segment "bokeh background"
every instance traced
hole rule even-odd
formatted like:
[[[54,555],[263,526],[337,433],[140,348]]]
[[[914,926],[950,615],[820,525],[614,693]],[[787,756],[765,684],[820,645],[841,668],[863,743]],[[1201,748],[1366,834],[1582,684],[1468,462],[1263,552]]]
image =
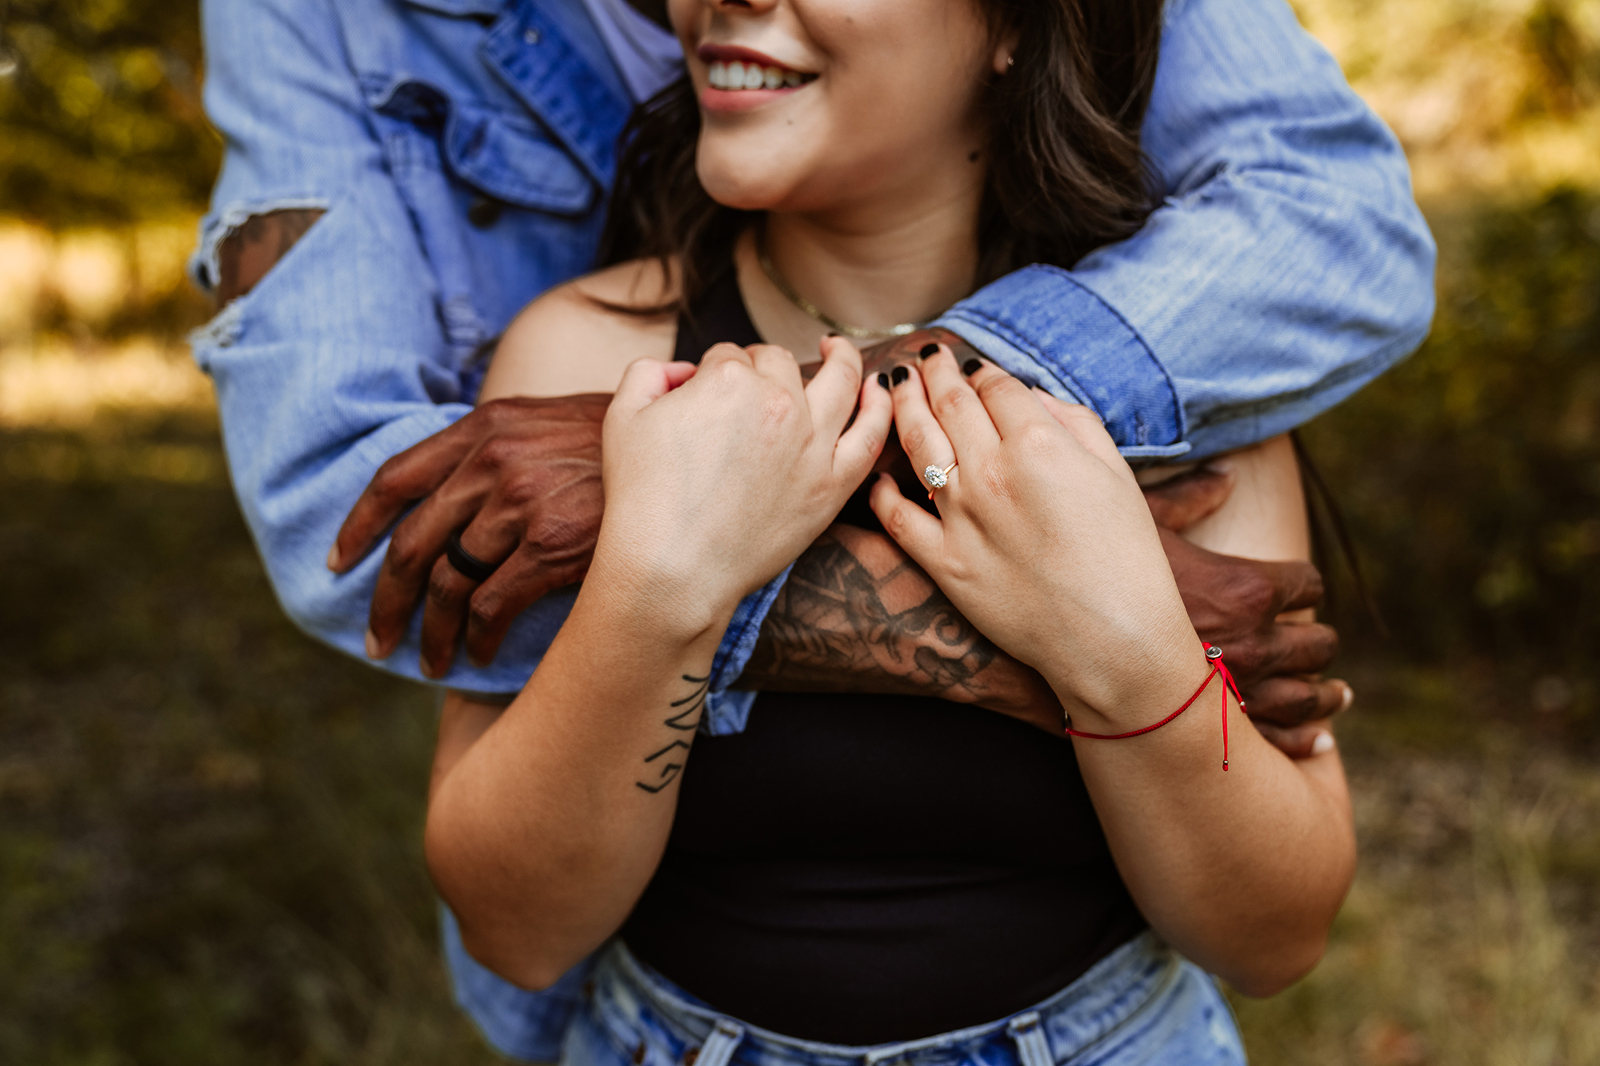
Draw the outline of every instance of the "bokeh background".
[[[494,1061],[453,1009],[435,956],[433,903],[421,862],[419,835],[434,714],[430,696],[314,645],[279,613],[230,493],[208,383],[190,364],[182,337],[211,313],[181,270],[221,149],[199,106],[202,60],[193,0],[0,0],[0,1062],[22,1064],[383,1064]],[[1340,734],[1354,785],[1364,861],[1324,962],[1309,979],[1269,1002],[1236,1002],[1255,1063],[1398,1065],[1600,1063],[1600,162],[1600,0],[1296,0],[1296,11],[1405,142],[1441,251],[1436,329],[1419,354],[1305,432],[1341,503],[1387,629],[1373,624],[1336,564],[1334,617],[1347,637],[1340,668],[1360,695]]]

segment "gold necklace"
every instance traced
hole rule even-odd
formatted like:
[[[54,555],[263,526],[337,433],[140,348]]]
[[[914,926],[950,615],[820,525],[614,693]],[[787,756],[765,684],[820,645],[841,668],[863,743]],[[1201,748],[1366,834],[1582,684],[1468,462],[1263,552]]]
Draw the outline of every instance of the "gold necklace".
[[[758,240],[757,245],[758,262],[773,285],[795,306],[810,317],[838,332],[859,340],[881,340],[904,336],[927,327],[927,323],[904,323],[884,328],[864,328],[841,323],[825,313],[796,292],[780,274],[768,255],[763,241]]]

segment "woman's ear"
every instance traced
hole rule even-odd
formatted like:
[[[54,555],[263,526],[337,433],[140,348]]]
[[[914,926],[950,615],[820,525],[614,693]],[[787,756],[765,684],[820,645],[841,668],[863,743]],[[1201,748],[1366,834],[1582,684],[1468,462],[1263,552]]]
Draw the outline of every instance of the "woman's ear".
[[[992,58],[992,68],[995,74],[1003,76],[1009,73],[1014,64],[1014,56],[1020,36],[1016,30],[1008,30],[999,36]]]

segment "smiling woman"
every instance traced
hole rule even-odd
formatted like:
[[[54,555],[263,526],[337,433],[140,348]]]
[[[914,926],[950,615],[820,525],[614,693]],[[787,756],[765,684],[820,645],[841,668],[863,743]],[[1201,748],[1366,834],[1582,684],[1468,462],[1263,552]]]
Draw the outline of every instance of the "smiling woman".
[[[603,447],[606,509],[593,564],[566,624],[525,690],[505,711],[453,697],[441,727],[427,837],[430,868],[473,957],[515,983],[544,989],[608,942],[563,1058],[575,1066],[728,1061],[729,1056],[804,1066],[849,1059],[1049,1063],[1100,1045],[1111,1062],[1239,1063],[1243,1056],[1218,990],[1189,957],[1252,993],[1280,989],[1314,964],[1352,871],[1353,839],[1338,754],[1325,749],[1297,764],[1238,726],[1219,769],[1217,727],[1240,709],[1209,670],[1133,476],[1092,414],[1043,404],[1013,378],[926,335],[859,390],[859,353],[830,330],[877,334],[929,319],[986,281],[1031,261],[1063,265],[1138,228],[1152,207],[1137,139],[1155,68],[1161,0],[671,0],[689,76],[635,117],[611,210],[606,269],[541,296],[506,331],[479,398],[615,391]],[[758,587],[832,521],[832,545],[879,544],[790,578],[777,616],[871,601],[882,624],[861,643],[889,645],[900,627],[938,634],[919,668],[960,680],[1010,655],[1037,672],[1029,704],[1000,715],[926,697],[768,691],[741,735],[700,737],[712,653],[740,596]],[[1303,549],[1304,507],[1296,482],[1242,477],[1233,500],[1256,534]],[[879,481],[867,503],[858,476],[880,456],[889,403],[910,469],[938,471],[932,517]],[[1208,711],[1142,730],[1200,691]],[[1278,462],[1282,441],[1234,462]],[[821,363],[804,388],[796,362]]]

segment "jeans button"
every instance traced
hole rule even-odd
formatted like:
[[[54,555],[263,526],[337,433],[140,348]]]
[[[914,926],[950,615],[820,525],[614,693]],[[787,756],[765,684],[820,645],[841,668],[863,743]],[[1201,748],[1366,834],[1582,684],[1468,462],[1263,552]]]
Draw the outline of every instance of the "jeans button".
[[[475,227],[479,229],[486,229],[495,224],[501,216],[504,206],[498,201],[481,195],[474,198],[467,211],[468,220]]]
[[[523,37],[526,44],[531,45],[537,45],[540,40],[540,32],[535,28],[530,28],[524,31]]]

